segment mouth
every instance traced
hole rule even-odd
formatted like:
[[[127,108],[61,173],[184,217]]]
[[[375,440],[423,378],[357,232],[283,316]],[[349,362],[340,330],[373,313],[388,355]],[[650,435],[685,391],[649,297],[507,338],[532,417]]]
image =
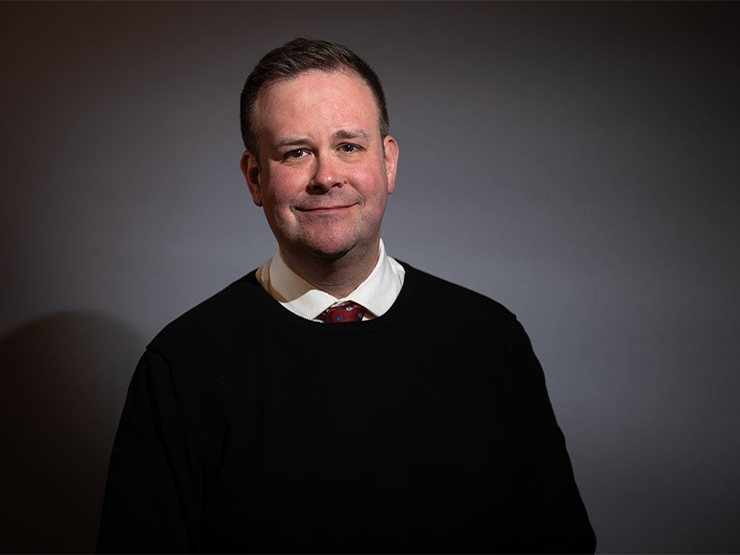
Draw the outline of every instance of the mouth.
[[[322,206],[314,207],[305,207],[297,208],[297,211],[314,215],[328,215],[341,213],[348,210],[354,206],[352,203],[347,205]]]

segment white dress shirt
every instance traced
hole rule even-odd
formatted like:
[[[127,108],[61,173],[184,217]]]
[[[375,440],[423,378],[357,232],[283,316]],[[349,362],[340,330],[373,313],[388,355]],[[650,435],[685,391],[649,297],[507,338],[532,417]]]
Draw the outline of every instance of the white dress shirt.
[[[287,309],[303,318],[314,320],[327,308],[349,302],[356,302],[366,308],[363,320],[372,319],[383,315],[393,305],[401,290],[405,275],[404,267],[394,259],[386,255],[384,244],[381,238],[379,259],[375,267],[368,277],[353,291],[345,297],[339,299],[309,283],[290,269],[282,258],[278,247],[274,256],[259,267],[256,273],[257,280],[268,293]]]

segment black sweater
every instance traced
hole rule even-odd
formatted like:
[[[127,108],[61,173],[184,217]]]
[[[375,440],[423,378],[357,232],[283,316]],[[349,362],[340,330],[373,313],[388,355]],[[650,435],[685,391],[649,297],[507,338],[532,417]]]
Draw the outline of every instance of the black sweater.
[[[286,311],[261,288],[252,272],[168,325],[149,345],[132,379],[112,454],[97,549],[101,552],[593,552],[595,539],[573,478],[570,462],[546,392],[543,374],[525,333],[513,315],[493,300],[405,265],[407,278],[396,302],[386,314],[372,321],[320,325]]]

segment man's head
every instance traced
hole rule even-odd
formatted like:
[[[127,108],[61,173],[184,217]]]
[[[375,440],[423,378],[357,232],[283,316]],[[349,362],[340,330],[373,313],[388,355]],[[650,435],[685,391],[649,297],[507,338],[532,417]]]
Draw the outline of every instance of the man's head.
[[[249,78],[242,99],[242,112],[250,114],[246,127],[252,138],[244,139],[249,145],[242,158],[241,166],[255,204],[264,208],[265,215],[287,264],[304,279],[313,272],[350,265],[366,276],[377,261],[381,225],[388,195],[394,191],[399,146],[387,132],[387,118],[380,83],[364,62],[345,48],[329,43],[299,39],[268,55]],[[282,75],[267,71],[259,66],[282,67]],[[372,74],[371,84],[354,66]],[[352,68],[335,60],[352,59]],[[305,59],[301,56],[301,45],[308,47]],[[279,64],[271,58],[282,60]]]
[[[259,151],[258,138],[255,132],[254,107],[261,90],[269,83],[276,80],[293,78],[304,72],[311,70],[320,70],[325,72],[338,71],[347,71],[356,74],[363,79],[373,94],[380,117],[379,126],[381,138],[385,138],[389,132],[389,122],[384,93],[378,76],[367,63],[349,49],[341,45],[326,41],[301,38],[297,38],[271,51],[260,60],[248,77],[242,92],[240,102],[240,116],[242,137],[246,149],[257,156]]]

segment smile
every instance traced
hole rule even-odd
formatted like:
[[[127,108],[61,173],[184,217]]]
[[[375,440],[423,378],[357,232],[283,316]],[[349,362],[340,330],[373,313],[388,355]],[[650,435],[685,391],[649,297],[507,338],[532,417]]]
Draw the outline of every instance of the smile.
[[[355,205],[340,205],[336,206],[321,207],[307,208],[297,208],[298,211],[312,214],[317,215],[328,215],[333,214],[340,213],[349,209]]]

